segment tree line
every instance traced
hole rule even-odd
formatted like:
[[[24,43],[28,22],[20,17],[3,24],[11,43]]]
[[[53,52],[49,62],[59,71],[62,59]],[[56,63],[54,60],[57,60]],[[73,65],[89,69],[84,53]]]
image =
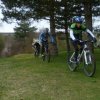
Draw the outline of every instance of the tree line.
[[[74,16],[84,16],[86,25],[91,31],[92,29],[92,16],[100,16],[100,0],[1,0],[2,2],[1,6],[3,15],[4,15],[3,20],[7,22],[12,22],[12,20],[16,20],[17,22],[21,22],[22,20],[26,20],[30,22],[35,21],[33,20],[37,20],[44,19],[49,20],[50,24],[50,29],[51,33],[55,40],[56,42],[56,36],[55,29],[65,29],[66,39],[67,44],[67,48],[69,48],[68,33],[68,27],[71,23],[71,18]],[[57,47],[57,43],[55,43],[54,48],[58,48]],[[54,49],[56,50],[58,49]]]

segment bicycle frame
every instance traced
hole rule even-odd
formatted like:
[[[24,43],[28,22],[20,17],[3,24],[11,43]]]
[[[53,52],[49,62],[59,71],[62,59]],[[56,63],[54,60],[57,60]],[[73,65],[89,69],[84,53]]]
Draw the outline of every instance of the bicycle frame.
[[[48,53],[48,43],[45,43],[44,46],[44,52],[47,53]]]
[[[84,47],[83,51],[84,55],[85,62],[87,65],[91,63],[92,63],[90,52],[90,50],[88,48],[87,44],[85,44]],[[88,55],[89,58],[87,58],[87,53]]]
[[[83,56],[84,56],[85,62],[86,64],[90,64],[92,60],[91,61],[91,57],[90,54],[88,60],[86,56],[88,53],[89,55],[90,50],[89,50],[88,46],[85,42],[87,42],[87,41],[84,42],[84,44],[83,49],[81,53],[82,54],[78,54],[77,61],[80,62],[80,60],[82,57]],[[75,52],[73,52],[72,56],[70,58],[70,62],[76,63],[71,59],[74,59]]]
[[[43,61],[45,61],[45,60],[49,62],[50,62],[50,53],[48,45],[48,43],[45,43],[44,46],[44,52]]]

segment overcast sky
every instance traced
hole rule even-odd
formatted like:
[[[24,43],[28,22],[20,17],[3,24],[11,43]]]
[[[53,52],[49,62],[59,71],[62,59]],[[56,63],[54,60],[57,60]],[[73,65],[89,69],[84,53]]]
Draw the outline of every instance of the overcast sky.
[[[9,24],[5,23],[7,22],[1,22],[0,20],[0,32],[14,32],[13,28],[17,25],[15,23]],[[35,27],[39,29],[37,30],[39,30],[46,27],[47,28],[49,28],[49,21],[45,20],[42,20],[38,22],[33,22],[33,25],[31,26],[37,26]],[[1,12],[1,9],[0,11],[0,19],[4,17],[3,16]]]

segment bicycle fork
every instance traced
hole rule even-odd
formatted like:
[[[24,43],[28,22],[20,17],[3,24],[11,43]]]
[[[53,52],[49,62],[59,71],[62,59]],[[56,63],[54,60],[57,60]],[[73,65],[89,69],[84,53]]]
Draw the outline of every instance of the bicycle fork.
[[[84,55],[85,63],[88,64],[86,65],[91,64],[92,60],[91,58],[90,51],[88,50],[84,50]]]
[[[74,52],[69,60],[69,61],[74,63],[74,60],[73,62],[74,58],[75,52]]]

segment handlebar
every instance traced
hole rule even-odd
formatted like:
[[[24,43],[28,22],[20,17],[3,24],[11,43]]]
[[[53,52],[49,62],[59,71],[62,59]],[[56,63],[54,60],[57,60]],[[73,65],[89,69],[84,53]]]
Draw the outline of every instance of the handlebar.
[[[81,40],[77,40],[81,43],[85,43],[89,42],[94,43],[93,39],[92,41],[90,40],[83,40],[85,41]]]

